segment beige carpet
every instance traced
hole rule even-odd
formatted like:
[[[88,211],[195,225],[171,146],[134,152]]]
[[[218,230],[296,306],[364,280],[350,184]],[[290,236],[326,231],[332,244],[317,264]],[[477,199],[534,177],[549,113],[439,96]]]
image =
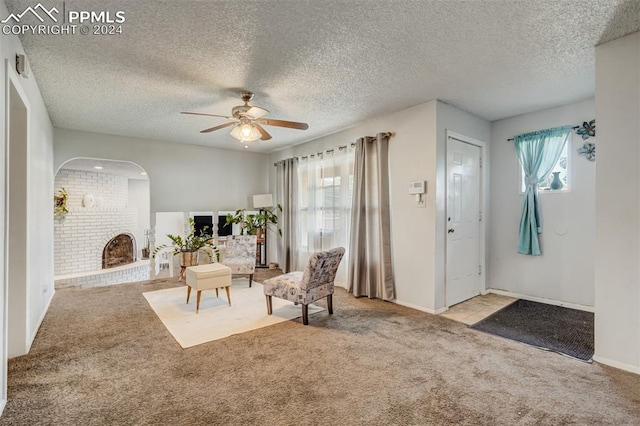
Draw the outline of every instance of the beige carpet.
[[[149,304],[182,348],[186,348],[218,339],[272,325],[302,316],[301,306],[282,299],[272,298],[273,314],[267,315],[265,298],[262,285],[254,282],[250,288],[247,279],[233,279],[231,289],[231,306],[228,305],[225,290],[220,288],[218,298],[214,290],[202,291],[199,313],[196,313],[196,292],[192,291],[189,304],[186,304],[186,286],[178,287],[143,293]],[[314,305],[309,305],[309,315],[319,312],[325,309]]]
[[[29,354],[8,361],[8,402],[0,421],[0,426],[29,425],[138,425],[142,426],[171,425],[352,425],[356,426],[423,425],[639,425],[640,413],[640,376],[593,363],[589,364],[466,328],[464,324],[378,300],[355,298],[337,287],[334,297],[334,316],[325,311],[311,316],[309,326],[303,326],[300,318],[221,339],[184,350],[176,342],[141,293],[183,286],[174,279],[93,288],[57,290]],[[326,308],[325,300],[316,303]]]

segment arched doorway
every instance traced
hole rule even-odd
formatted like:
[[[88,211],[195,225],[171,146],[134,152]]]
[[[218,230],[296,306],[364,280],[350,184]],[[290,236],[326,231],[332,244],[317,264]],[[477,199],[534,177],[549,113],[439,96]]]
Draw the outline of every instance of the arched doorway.
[[[148,279],[148,260],[146,269],[142,267],[148,254],[144,249],[148,247],[148,231],[150,227],[150,182],[147,173],[141,166],[132,162],[90,158],[75,158],[64,163],[56,173],[54,187],[56,194],[65,192],[68,212],[58,216],[54,223],[54,271],[56,288],[75,286],[99,286]],[[116,267],[120,272],[116,281],[107,271]],[[147,271],[146,279],[142,271]]]

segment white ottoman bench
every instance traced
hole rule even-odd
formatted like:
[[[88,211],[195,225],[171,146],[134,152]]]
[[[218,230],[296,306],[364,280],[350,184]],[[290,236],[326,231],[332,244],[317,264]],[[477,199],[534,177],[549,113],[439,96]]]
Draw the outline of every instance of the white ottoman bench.
[[[197,291],[197,296],[196,313],[198,313],[202,290],[216,289],[216,296],[218,296],[218,289],[224,287],[226,291],[229,305],[231,305],[230,298],[231,272],[230,268],[219,263],[214,263],[195,266],[186,267],[187,299],[188,304],[192,287]]]

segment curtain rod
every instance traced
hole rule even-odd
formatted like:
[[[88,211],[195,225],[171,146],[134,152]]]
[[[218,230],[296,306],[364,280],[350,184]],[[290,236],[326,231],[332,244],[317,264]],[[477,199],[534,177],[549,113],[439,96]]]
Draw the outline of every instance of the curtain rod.
[[[313,158],[317,155],[320,156],[324,155],[325,153],[329,154],[334,152],[335,149],[342,151],[348,148],[349,147],[353,148],[357,144],[353,143],[349,144],[351,145],[345,145],[327,149],[323,151],[320,151],[316,153],[310,154],[303,156],[299,156],[289,157],[291,158],[306,159],[310,157]],[[278,161],[273,163],[274,167],[278,165],[281,162],[286,160],[280,160]]]
[[[573,126],[572,129],[575,129],[573,130],[580,128],[580,126]],[[507,142],[514,141],[514,138],[509,138],[511,139],[507,139]]]
[[[380,132],[384,135],[390,138],[395,136],[395,132]]]
[[[303,156],[295,156],[291,158],[296,158],[304,160],[309,158],[309,157],[313,158],[317,155],[320,156],[326,153],[328,154],[333,153],[336,148],[341,151],[350,147],[352,148],[356,146],[355,142],[348,145],[339,146],[335,148],[331,148],[323,151],[320,151],[316,153],[310,154]],[[394,132],[380,132],[384,135],[390,138],[396,135]],[[279,163],[285,160],[281,160],[273,163],[274,168]]]

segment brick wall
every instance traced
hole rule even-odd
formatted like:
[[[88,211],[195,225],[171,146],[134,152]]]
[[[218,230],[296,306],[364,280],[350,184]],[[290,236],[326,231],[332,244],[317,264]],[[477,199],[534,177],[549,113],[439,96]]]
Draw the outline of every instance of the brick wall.
[[[72,207],[82,207],[82,199],[85,194],[92,194],[96,200],[102,197],[104,208],[126,208],[128,197],[128,178],[104,173],[61,169],[57,174],[55,180],[55,185],[56,191],[61,187],[65,188],[69,194],[67,206]]]
[[[110,239],[121,233],[126,233],[134,236],[137,231],[137,210],[127,208],[128,190],[128,178],[103,173],[69,170],[63,169],[58,172],[55,181],[55,192],[64,187],[69,194],[68,203],[69,212],[63,221],[56,221],[54,227],[54,259],[55,275],[63,275],[102,270],[102,251]],[[92,194],[102,207],[82,207],[82,199],[85,194]],[[136,245],[143,243],[136,240]]]

